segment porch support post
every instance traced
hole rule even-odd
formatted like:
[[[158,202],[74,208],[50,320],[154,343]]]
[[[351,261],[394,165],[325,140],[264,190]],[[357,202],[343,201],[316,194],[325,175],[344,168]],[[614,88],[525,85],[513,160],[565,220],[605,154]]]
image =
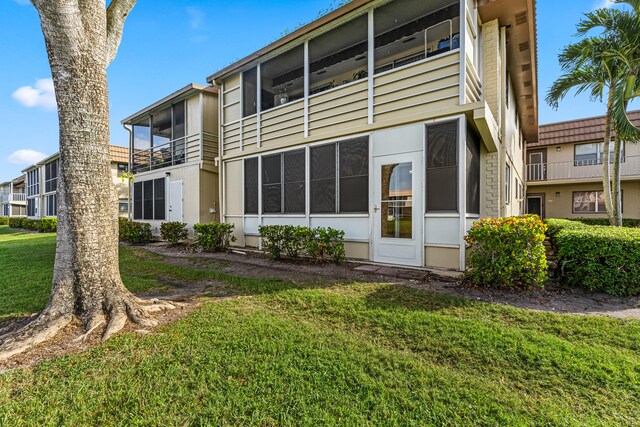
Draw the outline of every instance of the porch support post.
[[[304,136],[305,138],[309,137],[309,86],[310,82],[309,79],[310,75],[309,52],[309,40],[304,41]]]
[[[261,84],[261,66],[260,62],[257,66],[257,80],[256,84],[257,88],[256,103],[256,110],[257,114],[256,118],[257,134],[257,148],[261,148],[261,91],[262,93]]]
[[[459,130],[458,145],[458,195],[459,217],[459,256],[460,270],[464,271],[466,267],[466,244],[464,238],[466,231],[466,213],[467,209],[466,204],[466,145],[467,133],[466,118],[463,114],[458,121]]]
[[[374,83],[375,61],[375,36],[374,13],[374,9],[369,9],[368,14],[368,80],[368,124],[374,124]]]

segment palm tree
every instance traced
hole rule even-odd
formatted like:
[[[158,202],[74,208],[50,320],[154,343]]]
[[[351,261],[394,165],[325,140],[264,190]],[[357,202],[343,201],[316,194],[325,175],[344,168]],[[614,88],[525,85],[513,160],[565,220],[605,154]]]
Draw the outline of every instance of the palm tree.
[[[637,78],[640,67],[640,0],[614,0],[618,3],[627,4],[633,10],[601,9],[587,13],[577,26],[578,35],[585,37],[580,42],[567,46],[558,57],[564,73],[552,86],[547,95],[547,102],[556,109],[559,102],[574,88],[577,93],[588,92],[593,100],[602,101],[605,91],[607,98],[607,107],[603,148],[603,187],[605,199],[605,205],[611,225],[622,225],[621,210],[620,175],[620,167],[622,140],[636,142],[640,140],[640,130],[631,124],[626,111],[630,101],[640,95],[640,89]],[[610,159],[610,145],[612,130],[616,131],[613,150],[613,159]],[[587,37],[588,33],[593,30],[601,30],[601,35]]]
[[[635,98],[640,97],[640,85],[637,78],[640,71],[640,0],[615,0],[616,3],[629,6],[630,10],[602,9],[586,14],[584,19],[578,24],[578,35],[584,35],[593,30],[601,30],[603,35],[612,39],[614,43],[613,47],[607,54],[621,66],[620,81],[614,89],[615,93],[612,114],[612,124],[616,132],[614,147],[612,196],[614,225],[622,226],[620,179],[620,165],[622,144],[623,140],[636,143],[640,140],[640,129],[636,128],[630,121],[627,114],[628,105]]]

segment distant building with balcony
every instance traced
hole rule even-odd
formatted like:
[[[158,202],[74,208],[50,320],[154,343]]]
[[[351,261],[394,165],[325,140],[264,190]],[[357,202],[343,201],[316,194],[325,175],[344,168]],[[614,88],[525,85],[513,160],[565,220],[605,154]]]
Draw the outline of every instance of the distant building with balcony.
[[[39,219],[47,217],[57,217],[58,207],[57,192],[60,170],[59,153],[56,153],[23,170],[26,179],[25,183],[26,191],[26,216],[31,219]],[[127,176],[129,156],[128,147],[110,145],[110,162],[113,182],[118,194],[118,207],[120,216],[127,217],[129,213],[129,181]]]
[[[605,117],[601,116],[544,125],[539,127],[539,141],[527,143],[527,212],[539,214],[546,218],[606,217],[602,185],[603,167],[603,148]],[[640,145],[624,142],[622,152],[622,160],[620,166],[623,218],[640,218]],[[636,126],[640,127],[640,111],[630,112],[629,117]]]
[[[210,76],[207,80],[219,89],[222,221],[234,224],[238,246],[259,246],[259,226],[284,224],[344,229],[347,256],[373,262],[465,270],[465,235],[473,221],[481,217],[521,214],[524,208],[525,171],[524,158],[526,142],[538,141],[537,100],[536,13],[534,0],[355,0]]]
[[[130,132],[131,171],[133,175],[132,190],[133,207],[132,212],[133,220],[151,223],[153,235],[159,235],[161,222],[173,221],[187,223],[190,227],[197,223],[206,223],[218,220],[218,167],[216,159],[218,155],[218,107],[217,90],[212,87],[190,84],[124,119],[122,123]]]
[[[26,216],[26,204],[25,182],[26,178],[23,174],[22,176],[0,184],[0,216],[11,217],[22,217]]]

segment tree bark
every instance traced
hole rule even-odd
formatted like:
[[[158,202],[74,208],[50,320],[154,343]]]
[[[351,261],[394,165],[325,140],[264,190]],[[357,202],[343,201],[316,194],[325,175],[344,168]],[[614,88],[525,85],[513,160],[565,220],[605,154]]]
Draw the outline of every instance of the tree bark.
[[[111,177],[109,153],[110,138],[107,69],[117,50],[125,18],[136,1],[113,0],[108,9],[113,9],[110,18],[103,0],[33,0],[39,14],[51,68],[58,106],[60,149],[60,174],[58,180],[58,225],[54,273],[50,300],[42,313],[27,325],[15,330],[0,331],[0,359],[13,355],[50,338],[77,317],[83,322],[87,335],[105,324],[103,339],[106,339],[123,328],[128,320],[147,326],[156,325],[150,313],[162,309],[173,308],[173,304],[156,301],[141,301],[126,289],[120,277],[118,253],[118,222],[117,193]],[[108,27],[112,21],[117,26],[114,39]]]
[[[610,167],[610,145],[614,95],[614,90],[610,86],[609,91],[607,105],[607,110],[605,122],[605,132],[603,146],[603,162],[602,166],[603,170],[603,187],[605,206],[608,218],[611,225],[615,225],[615,220],[612,197]]]

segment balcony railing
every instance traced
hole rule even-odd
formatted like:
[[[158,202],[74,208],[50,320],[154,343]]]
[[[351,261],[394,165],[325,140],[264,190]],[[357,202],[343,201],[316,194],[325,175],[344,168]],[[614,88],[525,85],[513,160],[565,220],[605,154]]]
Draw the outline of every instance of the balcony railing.
[[[4,194],[0,195],[0,202],[3,203],[26,203],[26,194],[24,193],[7,193],[9,194]]]
[[[181,138],[161,145],[156,146],[143,150],[138,150],[134,149],[133,154],[132,173],[144,172],[185,163],[186,155],[186,138]]]
[[[583,179],[598,178],[602,177],[602,164],[588,164],[584,162],[569,161],[565,162],[545,163],[527,165],[527,179],[531,182],[560,180]],[[636,176],[640,177],[640,156],[625,156],[624,160],[620,165],[620,175],[623,177]]]

